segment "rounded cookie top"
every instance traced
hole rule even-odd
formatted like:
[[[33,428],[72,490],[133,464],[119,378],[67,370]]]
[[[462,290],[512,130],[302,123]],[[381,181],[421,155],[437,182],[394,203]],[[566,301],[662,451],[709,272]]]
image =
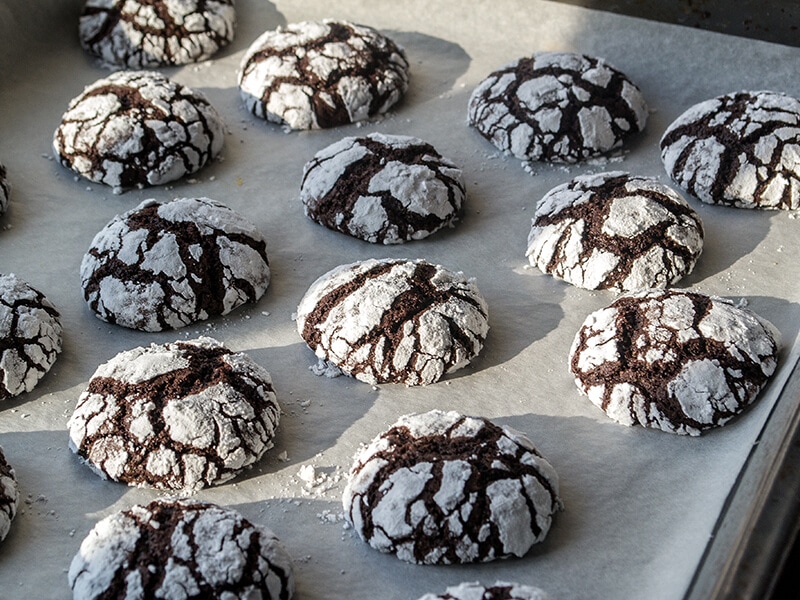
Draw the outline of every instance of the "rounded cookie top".
[[[454,586],[448,587],[443,594],[426,594],[417,600],[550,600],[550,596],[539,588],[517,583],[498,581],[491,585],[484,585],[478,582],[467,582]]]
[[[621,146],[627,137],[644,129],[648,114],[647,105],[639,89],[621,72],[599,58],[564,52],[541,52],[517,60],[492,73],[478,85],[471,95],[468,104],[468,123],[501,150],[523,160],[573,163],[605,154]]]
[[[691,272],[703,249],[703,229],[701,219],[682,197],[669,187],[654,179],[615,172],[579,176],[549,191],[538,205],[528,238],[527,256],[532,266],[581,288],[592,289],[612,289],[620,291],[666,287]]]
[[[279,420],[280,410],[269,373],[244,353],[234,353],[210,337],[193,340],[141,347],[122,352],[96,369],[68,422],[71,449],[102,477],[141,487],[192,491],[227,481],[258,461],[272,445]]]
[[[0,216],[7,211],[10,196],[11,188],[10,184],[7,178],[7,171],[4,165],[0,163]]]
[[[5,539],[10,529],[11,523],[15,516],[17,511],[19,500],[19,495],[17,479],[13,467],[8,463],[2,448],[0,446],[0,542]]]
[[[711,428],[723,425],[752,403],[775,370],[777,363],[779,334],[770,323],[749,310],[738,307],[726,300],[694,292],[674,290],[649,290],[622,296],[605,308],[589,315],[576,335],[570,351],[569,364],[577,386],[585,394],[613,420],[628,426],[637,424],[671,433],[697,435]]]
[[[59,312],[43,294],[13,274],[0,274],[0,401],[31,391],[54,364],[58,354],[62,348],[62,328]]]
[[[295,130],[328,128],[362,120],[386,112],[402,98],[408,87],[408,63],[403,49],[372,28],[348,22],[327,19],[318,22],[308,21],[294,23],[264,33],[252,43],[242,58],[238,79],[241,95],[248,109],[259,117],[285,125]]]
[[[224,139],[224,126],[219,114],[203,95],[171,80],[159,73],[148,71],[118,71],[89,85],[70,102],[54,135],[53,144],[55,154],[60,163],[93,182],[105,184],[119,190],[167,183],[198,171],[220,153]]]
[[[399,559],[418,564],[445,564],[484,562],[523,554],[547,536],[554,515],[562,506],[558,491],[558,478],[554,469],[525,436],[505,429],[484,418],[434,410],[426,413],[405,415],[356,454],[343,495],[344,515],[360,537],[375,549],[397,555]]]
[[[220,202],[206,198],[178,198],[171,201],[146,200],[134,209],[114,218],[94,238],[81,263],[80,272],[84,297],[90,307],[100,319],[133,329],[151,331],[174,329],[215,316],[227,314],[244,303],[254,302],[263,296],[270,282],[270,272],[264,237],[251,222]]]
[[[287,600],[293,596],[295,586],[292,559],[276,535],[267,527],[250,522],[236,510],[201,501],[160,499],[113,513],[99,521],[84,539],[70,565],[67,578],[75,600],[134,597],[199,599],[204,598],[263,598],[275,600]]]
[[[79,38],[84,49],[100,59],[101,64],[109,68],[148,68],[184,64],[206,60],[233,40],[236,21],[234,0],[86,0],[79,21]]]
[[[307,217],[327,227],[373,243],[396,244],[425,237],[446,226],[452,226],[460,213],[466,192],[461,170],[451,161],[441,156],[430,143],[413,137],[374,133],[364,137],[347,137],[318,152],[304,167],[300,195]]]
[[[692,106],[668,126],[660,141],[661,157],[667,173],[687,192],[707,203],[747,208],[778,209],[800,209],[800,99],[772,91],[742,91],[713,98]]]
[[[346,374],[368,383],[400,383],[408,385],[424,385],[436,382],[444,375],[465,366],[480,352],[489,329],[487,305],[474,280],[423,260],[387,259],[372,259],[337,267],[322,276],[311,285],[298,306],[296,321],[298,332],[321,361],[331,364]]]

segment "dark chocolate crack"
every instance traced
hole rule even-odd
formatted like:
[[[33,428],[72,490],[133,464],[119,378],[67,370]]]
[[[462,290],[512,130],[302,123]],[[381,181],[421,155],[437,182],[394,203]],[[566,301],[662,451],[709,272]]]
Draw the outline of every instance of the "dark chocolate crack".
[[[731,350],[723,343],[705,336],[700,330],[700,324],[707,316],[716,300],[698,293],[666,290],[659,299],[624,296],[609,305],[616,311],[614,340],[619,360],[603,362],[587,370],[580,369],[579,363],[582,353],[593,336],[606,336],[608,332],[584,327],[577,334],[575,350],[570,359],[570,368],[584,389],[604,385],[604,393],[600,406],[604,411],[609,405],[616,385],[629,384],[644,396],[644,416],[630,408],[630,419],[643,425],[659,428],[655,419],[650,420],[651,411],[655,410],[664,415],[675,428],[702,431],[725,423],[752,402],[769,377],[762,365],[774,360],[777,354],[777,346],[769,333],[762,329],[761,334],[773,341],[769,346],[771,352],[753,361],[746,353]],[[668,388],[688,362],[709,360],[723,369],[727,390],[733,395],[735,406],[726,407],[719,403],[713,403],[713,414],[708,422],[699,422],[685,413],[677,397]],[[659,321],[657,339],[652,339],[647,329],[652,324],[647,314],[654,303],[661,304],[675,294],[690,299],[693,311],[691,328],[696,335],[687,340]],[[661,347],[669,351],[671,358],[648,362],[645,357],[649,349]]]
[[[195,297],[189,313],[179,315],[183,326],[207,317],[225,314],[224,298],[234,289],[239,297],[238,305],[256,301],[259,295],[252,282],[232,275],[219,257],[224,245],[221,241],[230,242],[252,249],[266,267],[269,263],[266,251],[266,242],[241,232],[230,232],[204,221],[200,224],[189,220],[171,220],[158,215],[162,204],[155,203],[124,215],[125,228],[121,230],[119,243],[111,248],[92,246],[87,253],[97,259],[97,267],[83,277],[84,297],[92,310],[108,322],[117,323],[117,315],[104,307],[100,285],[109,276],[122,282],[149,285],[156,283],[164,294],[163,308],[154,315],[142,313],[140,322],[146,323],[154,316],[162,330],[174,328],[175,309],[170,297],[178,294],[176,287],[187,285]],[[185,268],[185,275],[178,280],[171,274],[144,269],[142,264],[147,258],[148,251],[167,235],[174,237],[180,259]],[[146,231],[148,235],[140,240],[137,262],[130,264],[118,258],[118,249],[124,246],[123,239],[138,231]],[[218,211],[228,211],[223,206],[219,204]],[[197,248],[203,250],[198,256]],[[125,323],[128,327],[136,325]]]
[[[221,7],[233,7],[233,0],[195,0],[193,10],[183,16],[184,23],[188,19],[192,24],[191,28],[173,18],[166,0],[118,0],[111,6],[90,1],[85,4],[81,14],[81,21],[91,22],[93,28],[81,34],[81,44],[89,52],[105,60],[112,56],[114,66],[140,68],[183,64],[204,58],[231,42],[234,36],[233,23],[218,17]],[[163,24],[155,27],[147,23],[151,11]],[[212,18],[217,26],[224,22],[226,26],[221,33],[211,24]],[[134,42],[130,32],[142,37]]]
[[[661,139],[660,146],[663,160],[673,145],[690,140],[676,158],[673,165],[668,165],[669,175],[691,194],[706,202],[731,206],[763,207],[765,192],[777,176],[784,177],[791,184],[785,186],[778,204],[770,204],[768,208],[797,209],[796,187],[800,186],[800,170],[785,160],[785,149],[800,146],[800,113],[774,107],[766,107],[760,102],[768,93],[739,92],[715,98],[712,109],[695,116],[694,120],[685,122],[680,118],[669,127]],[[757,182],[751,196],[739,197],[730,193],[728,187],[745,167],[751,167]],[[774,142],[770,160],[765,162],[757,155],[758,145],[765,140]],[[709,139],[715,141],[721,149],[721,154],[707,157],[707,163],[703,166],[704,146]],[[713,160],[719,161],[715,171],[710,171]],[[792,135],[784,140],[786,131],[792,131]],[[784,135],[776,135],[780,129]]]
[[[432,465],[429,478],[420,494],[398,510],[398,515],[412,531],[398,538],[381,531],[381,536],[387,536],[395,548],[409,543],[413,548],[414,562],[430,564],[451,564],[466,561],[458,551],[473,545],[478,549],[472,561],[483,562],[509,556],[503,542],[504,534],[491,519],[490,497],[485,493],[490,484],[505,480],[519,481],[519,491],[529,512],[531,533],[534,539],[540,540],[546,532],[538,525],[536,502],[529,496],[524,479],[535,479],[549,495],[551,511],[545,516],[549,518],[560,506],[557,491],[552,484],[530,461],[530,455],[541,458],[538,452],[515,443],[514,453],[508,453],[509,444],[504,444],[502,452],[498,445],[501,438],[508,437],[500,427],[482,418],[484,425],[475,435],[465,436],[454,433],[466,420],[462,418],[440,434],[416,437],[404,426],[394,426],[379,437],[387,442],[387,449],[374,452],[365,463],[354,465],[350,477],[355,476],[370,463],[377,460],[382,466],[377,469],[366,492],[355,496],[351,505],[356,505],[363,521],[361,528],[362,537],[368,541],[376,535],[371,509],[377,506],[388,490],[387,483],[395,472],[427,463]],[[469,464],[470,473],[463,485],[460,501],[446,511],[434,500],[443,482],[443,467],[454,460]],[[426,517],[413,524],[409,511],[412,504],[417,515],[423,506]],[[461,531],[451,529],[450,518],[457,514]],[[431,563],[431,556],[436,556],[435,562]],[[353,511],[351,507],[350,518],[352,522]]]
[[[589,56],[579,56],[583,64],[579,70],[564,67],[553,61],[545,61],[535,55],[520,60],[489,75],[485,81],[494,85],[482,85],[482,92],[471,98],[469,120],[482,136],[494,143],[503,139],[510,146],[515,130],[521,126],[529,127],[532,131],[528,145],[514,154],[536,160],[559,162],[574,162],[600,155],[620,145],[624,139],[641,130],[635,110],[625,99],[622,91],[626,85],[637,89],[623,73],[604,62]],[[592,141],[584,138],[579,117],[581,109],[603,107],[609,114],[607,125],[613,134],[614,142],[610,147],[599,147]],[[519,93],[520,87],[540,77],[553,77],[558,80],[566,100],[558,94],[540,97],[541,104],[532,110],[522,102]],[[560,114],[560,123],[556,131],[542,128],[537,117],[551,111]],[[584,79],[584,73],[601,68],[610,76],[603,86]],[[503,81],[504,88],[499,94],[496,85]],[[502,119],[497,117],[498,110],[505,112]],[[581,97],[576,95],[575,88],[581,89]]]
[[[52,367],[61,348],[60,343],[61,328],[59,312],[46,298],[42,293],[19,281],[17,285],[24,286],[24,296],[15,294],[0,295],[0,301],[9,320],[3,326],[10,333],[0,338],[0,358],[8,352],[14,353],[15,357],[24,363],[26,376],[32,371],[37,372],[37,381]],[[0,401],[16,396],[21,390],[10,390],[3,385],[4,369],[0,363]],[[30,327],[32,315],[41,324],[34,329]],[[31,356],[34,348],[43,356]],[[12,364],[18,362],[13,359]]]
[[[231,470],[216,450],[222,434],[219,420],[215,418],[214,439],[205,447],[201,448],[175,440],[170,434],[162,415],[169,403],[197,394],[215,386],[225,386],[228,395],[240,397],[253,409],[254,419],[225,415],[225,399],[220,397],[220,416],[228,436],[232,433],[251,462],[257,459],[269,441],[280,410],[272,398],[274,391],[269,381],[256,379],[253,373],[234,370],[225,359],[234,353],[224,347],[206,348],[176,341],[174,347],[189,364],[143,381],[134,383],[110,377],[92,377],[79,405],[91,398],[103,398],[101,406],[93,412],[81,413],[81,420],[85,422],[104,414],[104,424],[95,432],[86,434],[76,451],[80,456],[94,463],[96,448],[106,452],[109,444],[118,445],[117,450],[128,452],[123,472],[114,479],[130,484],[159,488],[180,489],[186,486],[185,461],[177,460],[178,471],[159,476],[148,470],[148,462],[153,452],[164,448],[174,451],[177,456],[198,455],[205,459],[206,469],[201,478],[206,485],[232,477],[238,470]],[[131,425],[143,406],[148,409],[149,422],[154,430],[144,441],[131,433]],[[108,407],[111,403],[116,409],[110,419]]]
[[[259,590],[267,600],[289,600],[291,587],[291,576],[282,565],[270,562],[269,549],[264,548],[269,541],[261,530],[237,513],[208,503],[156,500],[142,507],[127,510],[116,516],[118,520],[125,519],[125,533],[131,527],[135,527],[137,536],[133,548],[126,551],[102,593],[94,597],[98,600],[114,600],[125,597],[131,581],[137,581],[137,591],[142,597],[155,598],[164,593],[165,577],[170,569],[184,569],[184,597],[188,599],[218,598],[229,594],[233,597],[238,597],[247,590]],[[241,568],[228,571],[226,578],[207,579],[199,562],[198,555],[209,556],[213,550],[220,552],[223,548],[208,548],[211,541],[223,544],[225,553],[238,552],[237,561],[241,560]],[[211,519],[218,520],[217,527],[225,532],[220,539],[207,540],[205,528]],[[268,574],[276,576],[281,583],[281,594],[276,599],[271,595],[265,580]],[[91,577],[89,569],[71,574],[72,578],[79,578],[84,574]],[[187,544],[189,551],[173,546],[176,539]],[[176,586],[176,581],[169,581],[166,586]],[[139,576],[132,579],[132,573]]]
[[[387,372],[381,372],[379,378],[382,383],[406,383],[414,368],[414,359],[410,360],[407,367],[399,369],[394,365],[393,357],[404,335],[403,329],[408,322],[418,324],[423,315],[448,303],[463,303],[472,307],[486,318],[486,312],[470,290],[458,284],[452,284],[442,288],[431,281],[437,272],[437,266],[419,260],[407,279],[408,289],[398,293],[384,310],[378,325],[361,338],[352,344],[352,352],[365,345],[371,345],[370,353],[356,364],[348,364],[346,371],[353,376],[366,372],[375,372],[375,365],[381,365]],[[302,336],[311,349],[316,349],[324,332],[319,328],[336,305],[358,289],[370,285],[372,281],[391,271],[398,263],[388,261],[379,263],[363,272],[346,284],[340,286],[321,298],[305,320]],[[467,356],[474,356],[485,340],[478,333],[464,331],[461,325],[447,318],[452,343],[447,354],[433,358],[443,362],[445,372],[456,364],[459,351],[463,351]],[[413,353],[419,355],[423,353],[416,337]]]
[[[428,143],[421,141],[413,144],[393,145],[370,136],[354,139],[348,150],[357,145],[366,149],[368,153],[347,165],[332,187],[324,196],[305,200],[306,214],[315,221],[331,229],[377,243],[385,243],[387,239],[405,241],[413,239],[421,232],[433,232],[452,222],[458,215],[466,192],[463,182],[447,174],[444,169],[455,169],[454,165],[445,159]],[[451,209],[451,213],[446,219],[434,213],[422,214],[405,207],[402,198],[395,197],[390,190],[370,190],[371,180],[391,162],[396,162],[404,165],[425,167],[430,173],[430,178],[440,180],[447,192],[447,201]],[[353,208],[360,197],[370,197],[381,206],[387,217],[379,231],[364,231],[362,227],[354,218]],[[325,171],[325,163],[338,158],[335,156],[314,157],[306,166],[301,189],[305,188],[308,178],[320,177],[319,170]]]
[[[272,77],[261,98],[256,98],[252,109],[255,114],[266,115],[269,98],[274,94],[280,96],[282,87],[288,85],[307,90],[318,128],[331,128],[351,122],[346,98],[340,93],[339,84],[344,78],[366,82],[370,96],[368,116],[372,116],[387,108],[387,102],[404,92],[408,81],[408,65],[404,51],[391,40],[372,29],[344,22],[326,21],[328,32],[323,36],[283,48],[264,46],[250,56],[242,70],[242,78],[246,78],[257,64],[275,57],[287,57],[296,65],[292,74],[281,73]],[[345,44],[351,47],[352,53],[346,57],[328,55],[326,47],[332,44]],[[328,72],[320,75],[312,64],[320,58],[324,57],[335,64]],[[287,31],[301,31],[302,24],[287,27]]]
[[[663,191],[637,186],[631,191],[626,187],[638,180],[624,173],[605,178],[599,185],[589,185],[580,180],[570,181],[564,191],[582,191],[581,202],[563,207],[551,214],[538,215],[533,222],[533,227],[542,227],[567,222],[583,222],[585,226],[582,232],[582,249],[578,262],[584,265],[596,251],[611,253],[619,259],[617,264],[596,287],[596,289],[622,288],[623,282],[630,274],[636,260],[646,255],[653,247],[660,247],[665,251],[660,272],[664,277],[664,283],[669,284],[685,274],[695,263],[703,248],[688,247],[666,234],[669,229],[676,226],[695,229],[699,238],[703,238],[703,225],[697,213],[687,204],[680,204]],[[603,230],[615,200],[636,195],[664,208],[671,215],[632,237],[606,234]],[[572,229],[565,229],[556,244],[557,249],[542,270],[549,273],[559,273],[566,249],[571,243]],[[590,194],[590,199],[584,201],[584,194]]]

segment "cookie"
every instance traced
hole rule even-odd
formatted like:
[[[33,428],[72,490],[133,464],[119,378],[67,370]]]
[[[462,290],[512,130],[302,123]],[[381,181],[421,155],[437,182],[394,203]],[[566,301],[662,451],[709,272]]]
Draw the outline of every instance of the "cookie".
[[[7,211],[10,195],[11,187],[7,177],[7,171],[4,165],[0,163],[0,216]]]
[[[13,274],[0,274],[0,401],[31,391],[51,368],[62,348],[62,327],[58,310],[42,293]]]
[[[159,73],[147,71],[118,71],[89,85],[70,102],[54,135],[53,144],[56,159],[63,165],[92,182],[105,184],[117,190],[163,184],[197,172],[221,152],[224,139],[224,126],[220,115],[203,95],[171,80]]]
[[[692,271],[703,249],[703,227],[700,217],[678,193],[656,180],[615,171],[580,176],[549,191],[538,205],[529,235],[526,255],[531,265],[546,273],[582,288],[624,291],[665,287],[676,282]]]
[[[359,121],[384,113],[401,100],[408,87],[408,63],[404,50],[390,39],[369,27],[349,22],[326,19],[318,22],[307,21],[294,23],[264,33],[251,44],[241,60],[238,82],[241,95],[248,110],[259,117],[298,130],[328,128]]]
[[[716,97],[692,106],[668,126],[660,140],[661,156],[666,171],[672,179],[686,191],[706,203],[747,208],[776,209],[800,209],[800,99],[772,91],[742,91]]]
[[[0,447],[0,542],[5,539],[10,529],[11,523],[15,516],[17,511],[19,500],[19,496],[18,485],[15,472],[12,466],[8,463],[3,451],[2,447]]]
[[[138,505],[113,513],[99,521],[84,539],[69,568],[68,581],[75,600],[106,598],[166,598],[170,599],[233,598],[260,598],[266,600],[287,600],[293,596],[295,586],[292,559],[276,535],[267,527],[250,522],[236,510],[202,501],[157,499],[145,505]]]
[[[417,600],[550,600],[550,596],[540,588],[509,582],[497,581],[493,585],[485,586],[477,582],[466,582],[456,586],[447,587],[445,593],[437,595],[430,592]]]
[[[453,226],[460,213],[466,193],[462,172],[452,161],[441,156],[429,143],[414,137],[374,133],[364,137],[347,137],[318,152],[304,167],[300,196],[307,216],[321,225],[372,243],[395,244],[423,238],[446,226]]]
[[[343,495],[344,515],[361,539],[377,550],[395,554],[404,561],[420,564],[447,564],[485,562],[524,554],[535,544],[545,539],[555,514],[562,506],[558,490],[558,476],[551,465],[524,435],[503,428],[483,418],[433,410],[428,413],[405,415],[356,454]]]
[[[747,309],[736,306],[727,300],[694,292],[674,290],[648,290],[622,296],[605,308],[590,314],[578,332],[570,349],[569,363],[577,388],[616,422],[630,426],[638,424],[672,433],[696,436],[711,428],[724,425],[753,402],[777,367],[780,334],[769,322]]]
[[[410,386],[434,383],[443,376],[467,365],[481,350],[489,329],[487,305],[474,280],[423,260],[385,259],[371,259],[334,268],[311,284],[298,306],[296,319],[297,331],[320,360],[359,380],[369,383],[400,383]]]
[[[245,303],[254,302],[263,296],[270,282],[270,271],[264,237],[252,223],[220,202],[206,198],[178,198],[171,201],[146,200],[133,209],[112,219],[94,238],[81,263],[80,272],[84,298],[99,319],[126,327],[151,332],[178,328],[215,316],[227,314]]]
[[[150,68],[191,63],[206,60],[233,40],[236,21],[234,0],[86,0],[79,19],[79,37],[82,47],[107,68]]]
[[[499,149],[523,160],[573,163],[604,155],[622,146],[629,137],[645,128],[648,115],[648,108],[641,92],[626,75],[599,58],[565,52],[540,52],[517,60],[492,73],[475,88],[468,102],[468,123]]]
[[[71,449],[101,477],[135,486],[174,490],[193,491],[230,480],[258,461],[272,445],[281,412],[269,373],[245,354],[233,352],[214,339],[203,337],[197,339],[131,349],[120,353],[96,369],[68,422]]]

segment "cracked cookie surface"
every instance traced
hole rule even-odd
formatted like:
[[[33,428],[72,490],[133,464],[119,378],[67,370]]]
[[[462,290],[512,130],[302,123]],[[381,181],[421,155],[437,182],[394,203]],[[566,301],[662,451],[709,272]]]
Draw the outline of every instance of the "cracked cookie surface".
[[[537,207],[528,238],[527,258],[532,266],[581,288],[626,291],[665,287],[677,281],[692,271],[703,249],[703,229],[700,217],[681,196],[669,187],[651,178],[632,176],[623,172],[613,171],[605,173],[580,176],[549,191],[542,199]]]
[[[142,347],[122,352],[98,367],[81,396],[69,421],[70,448],[101,477],[140,487],[192,491],[230,480],[259,460],[272,445],[281,413],[269,373],[244,353],[234,353],[212,338],[199,338],[195,340]]]
[[[207,598],[260,598],[264,600],[289,600],[294,593],[295,583],[291,557],[274,532],[262,525],[252,523],[235,510],[207,502],[179,499],[160,499],[113,513],[99,521],[84,539],[70,565],[67,578],[75,600],[103,598],[160,598],[185,600]]]
[[[375,549],[396,555],[404,561],[420,564],[447,564],[483,562],[525,554],[534,544],[542,541],[549,531],[554,514],[562,508],[556,471],[524,435],[503,428],[484,418],[434,410],[426,413],[405,415],[356,454],[343,495],[344,515],[362,539]]]
[[[614,421],[629,426],[636,424],[677,434],[698,435],[711,428],[723,425],[752,404],[777,367],[780,334],[769,322],[747,309],[738,307],[726,300],[694,292],[674,290],[650,290],[622,296],[605,308],[589,315],[576,335],[569,353],[570,370],[579,389]]]
[[[4,540],[8,534],[13,520],[17,511],[19,500],[19,494],[18,485],[15,472],[13,468],[7,461],[2,447],[0,447],[0,542]]]
[[[407,385],[424,385],[436,382],[443,376],[465,366],[480,353],[489,328],[487,305],[474,280],[423,260],[371,259],[337,267],[322,276],[311,285],[298,306],[296,322],[298,332],[320,360],[359,380],[369,383],[399,383]]]
[[[264,33],[252,43],[242,58],[238,82],[242,97],[248,110],[260,118],[285,125],[294,130],[329,128],[363,120],[386,112],[402,98],[408,87],[408,63],[404,51],[390,39],[369,27],[349,22],[326,19],[318,22],[310,21],[294,23]]]
[[[146,200],[134,209],[116,217],[95,236],[81,263],[80,273],[84,297],[92,311],[102,320],[137,330],[156,331],[175,329],[212,317],[227,314],[245,303],[254,302],[263,296],[270,284],[270,271],[264,237],[251,222],[220,202],[206,198],[178,198],[171,201]]]
[[[156,72],[146,71],[118,71],[89,85],[70,102],[54,135],[53,146],[56,158],[64,166],[93,182],[105,184],[117,190],[163,184],[197,172],[221,152],[224,140],[224,127],[221,117],[205,96]]]
[[[639,89],[623,73],[599,58],[564,52],[539,52],[511,63],[492,73],[474,89],[468,103],[468,123],[499,149],[520,159],[564,163],[573,163],[606,154],[620,147],[627,138],[645,128],[648,114],[647,105]]]
[[[460,213],[466,193],[461,170],[451,161],[441,156],[429,143],[414,137],[374,133],[364,137],[347,137],[318,152],[304,167],[300,196],[307,216],[321,225],[372,243],[395,244],[423,238],[446,226],[452,226]]]
[[[59,313],[52,303],[40,292],[13,274],[0,274],[0,401],[31,391],[54,364],[62,348],[62,326]]]
[[[716,97],[692,106],[668,126],[660,141],[662,161],[669,176],[690,194],[707,203],[747,208],[794,210],[800,208],[800,99],[772,91],[743,91]]]
[[[9,203],[11,187],[7,177],[7,172],[6,167],[2,164],[0,164],[0,215],[6,212]]]
[[[483,585],[478,582],[467,582],[454,586],[448,587],[443,594],[428,593],[417,600],[550,600],[550,596],[539,588],[511,582],[498,581],[491,585]]]
[[[236,14],[233,0],[86,0],[79,21],[79,38],[84,49],[98,58],[103,66],[110,68],[150,68],[191,63],[208,59],[233,40],[236,22]]]

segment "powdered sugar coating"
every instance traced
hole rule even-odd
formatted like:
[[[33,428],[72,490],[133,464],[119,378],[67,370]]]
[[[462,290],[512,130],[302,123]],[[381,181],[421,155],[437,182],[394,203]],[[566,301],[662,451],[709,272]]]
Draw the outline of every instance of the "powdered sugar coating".
[[[776,369],[780,336],[777,330],[765,319],[724,299],[693,292],[673,290],[648,290],[622,296],[607,307],[589,315],[575,337],[570,352],[569,364],[577,386],[585,394],[613,420],[625,425],[637,424],[677,434],[698,435],[711,428],[723,425],[750,405]]]
[[[236,21],[234,0],[86,0],[79,21],[79,38],[84,49],[100,59],[101,64],[109,68],[149,68],[190,63],[206,60],[233,40]]]
[[[346,374],[368,383],[401,383],[407,385],[424,385],[436,382],[443,376],[465,366],[480,352],[489,329],[487,306],[474,280],[423,260],[371,259],[337,267],[322,276],[311,285],[298,306],[296,322],[298,332],[320,359],[334,365]]]
[[[263,296],[271,281],[265,238],[252,223],[222,203],[208,198],[178,198],[171,201],[146,200],[130,211],[116,217],[95,236],[81,263],[81,281],[86,302],[100,319],[130,328],[146,331],[174,329],[215,316],[227,314],[245,303],[254,302]]]
[[[550,596],[539,588],[511,582],[498,581],[491,585],[485,586],[477,582],[467,582],[454,586],[448,587],[443,594],[426,594],[417,600],[550,600]]]
[[[98,522],[82,542],[70,565],[68,579],[75,600],[103,598],[161,598],[171,600],[185,600],[205,598],[260,598],[266,600],[287,600],[293,596],[295,587],[292,559],[276,535],[267,527],[251,523],[235,510],[200,501],[160,499],[113,513]]]
[[[0,163],[0,216],[7,211],[10,196],[11,188],[10,184],[7,178],[7,171],[4,165]]]
[[[452,226],[458,218],[466,193],[461,170],[451,161],[443,157],[428,143],[414,137],[374,133],[364,137],[347,137],[321,150],[305,165],[300,192],[306,215],[313,220],[327,227],[373,243],[396,244],[425,237],[446,226]]]
[[[665,287],[676,282],[692,271],[703,249],[703,229],[700,217],[678,193],[656,180],[616,171],[579,176],[549,191],[540,201],[533,219],[526,254],[532,266],[581,288],[626,291]]]
[[[242,97],[248,110],[266,120],[284,124],[294,130],[327,128],[363,120],[386,112],[402,98],[408,87],[408,63],[403,49],[372,28],[345,21],[326,19],[318,22],[308,21],[293,23],[264,33],[252,43],[242,58],[238,81]]]
[[[11,523],[15,516],[17,511],[19,500],[19,491],[15,472],[12,466],[8,463],[2,448],[0,446],[0,541],[4,540],[8,534],[10,529]]]
[[[426,413],[405,415],[356,454],[343,495],[344,514],[359,536],[375,549],[395,554],[404,561],[421,564],[473,563],[524,555],[532,545],[543,540],[549,531],[554,514],[561,509],[556,472],[524,435],[504,429],[483,418],[464,416],[458,413],[433,410]]]
[[[468,122],[483,136],[501,150],[521,159],[571,163],[602,155],[621,146],[629,136],[644,129],[648,114],[647,105],[639,89],[621,72],[599,58],[565,52],[539,52],[513,62],[492,73],[478,85],[471,95],[468,104]]]
[[[281,414],[269,373],[245,354],[232,352],[214,339],[201,337],[195,340],[142,347],[122,352],[97,368],[69,420],[70,448],[102,477],[141,487],[191,491],[230,480],[259,460],[272,445]]]
[[[706,100],[691,107],[670,124],[661,138],[661,157],[667,172],[682,188],[704,202],[744,208],[779,209],[794,210],[800,208],[800,100],[782,93],[767,91],[741,91]]]
[[[198,171],[220,153],[224,140],[224,125],[217,111],[202,94],[172,81],[160,73],[148,71],[118,71],[89,85],[70,102],[54,135],[53,144],[55,155],[62,165],[71,169],[91,181],[120,189],[164,184]]]
[[[43,294],[13,274],[0,274],[0,401],[31,391],[54,364],[62,348],[62,328],[59,312]]]

